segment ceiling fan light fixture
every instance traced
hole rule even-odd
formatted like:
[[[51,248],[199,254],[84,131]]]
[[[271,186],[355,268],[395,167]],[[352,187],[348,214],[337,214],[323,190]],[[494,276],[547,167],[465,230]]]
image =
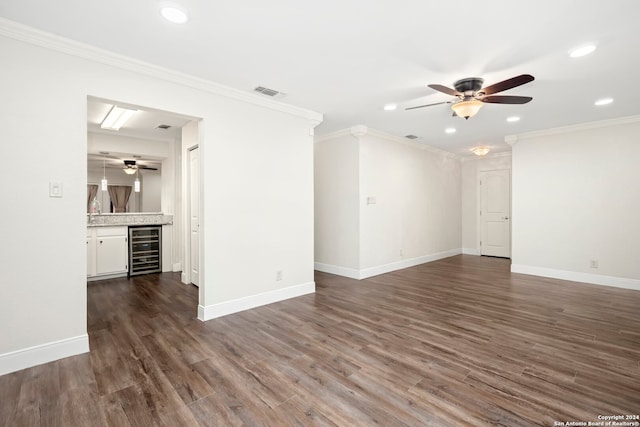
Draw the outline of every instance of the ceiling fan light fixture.
[[[483,102],[473,99],[471,100],[466,100],[458,102],[452,105],[452,109],[457,116],[463,117],[467,119],[476,115],[483,105]]]
[[[137,171],[137,167],[124,166],[123,170],[126,174],[131,175],[135,174]]]
[[[489,153],[490,149],[490,147],[486,146],[478,146],[471,149],[471,150],[475,155],[480,156],[484,156]]]

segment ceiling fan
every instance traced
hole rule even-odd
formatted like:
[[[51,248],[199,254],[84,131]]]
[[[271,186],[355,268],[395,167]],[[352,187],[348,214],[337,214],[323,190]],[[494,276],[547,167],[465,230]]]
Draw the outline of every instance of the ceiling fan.
[[[534,76],[527,74],[523,74],[486,87],[482,87],[484,80],[476,77],[460,79],[454,83],[454,89],[438,84],[429,84],[428,87],[443,93],[457,97],[453,100],[406,108],[408,110],[444,104],[452,104],[453,115],[463,117],[466,119],[475,115],[485,103],[510,104],[524,104],[529,102],[534,98],[525,96],[493,95],[496,93],[508,90],[513,88],[530,82],[534,80]]]
[[[159,169],[152,167],[150,167],[145,165],[139,164],[134,160],[124,160],[124,164],[125,166],[123,168],[124,172],[130,175],[135,174],[138,169],[157,170]]]

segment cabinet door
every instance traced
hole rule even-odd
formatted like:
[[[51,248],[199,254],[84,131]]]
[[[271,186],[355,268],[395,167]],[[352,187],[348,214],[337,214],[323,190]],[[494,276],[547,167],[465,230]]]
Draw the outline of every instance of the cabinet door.
[[[126,272],[128,269],[128,259],[127,236],[104,236],[102,237],[97,237],[96,246],[96,275]]]
[[[91,277],[96,275],[96,238],[92,236],[88,236],[86,240],[87,240],[87,277]]]

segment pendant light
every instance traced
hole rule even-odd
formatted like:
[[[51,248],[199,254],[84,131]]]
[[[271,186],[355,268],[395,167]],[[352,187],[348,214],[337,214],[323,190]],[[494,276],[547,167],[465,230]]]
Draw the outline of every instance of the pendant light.
[[[108,190],[108,182],[106,178],[106,156],[104,156],[103,159],[103,177],[101,181],[101,189],[103,192]]]
[[[136,169],[136,178],[134,182],[134,192],[140,193],[140,182],[138,176],[138,172]]]

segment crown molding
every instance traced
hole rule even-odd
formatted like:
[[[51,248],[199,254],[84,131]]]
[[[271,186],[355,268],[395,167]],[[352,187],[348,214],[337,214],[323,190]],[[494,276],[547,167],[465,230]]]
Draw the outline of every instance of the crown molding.
[[[520,141],[542,137],[558,135],[588,130],[598,129],[608,127],[635,123],[640,122],[640,115],[617,118],[580,124],[554,128],[538,131],[529,132],[525,133],[505,136],[505,142],[512,146]]]
[[[347,128],[349,129],[344,129],[321,135],[316,135],[314,138],[314,143],[318,143],[338,138],[346,136],[353,136],[351,129],[352,128]]]
[[[388,141],[410,146],[410,147],[431,152],[446,157],[456,159],[460,159],[460,156],[425,144],[409,140],[405,138],[393,135],[362,125],[356,125],[349,128],[322,135],[315,138],[314,142],[318,143],[346,136],[353,136],[357,138],[367,135],[384,139]]]
[[[237,89],[184,73],[152,64],[59,36],[0,17],[0,35],[16,40],[66,54],[155,78],[221,96],[307,119],[311,121],[317,125],[323,121],[323,114],[270,99],[263,98],[262,95],[255,94]]]

